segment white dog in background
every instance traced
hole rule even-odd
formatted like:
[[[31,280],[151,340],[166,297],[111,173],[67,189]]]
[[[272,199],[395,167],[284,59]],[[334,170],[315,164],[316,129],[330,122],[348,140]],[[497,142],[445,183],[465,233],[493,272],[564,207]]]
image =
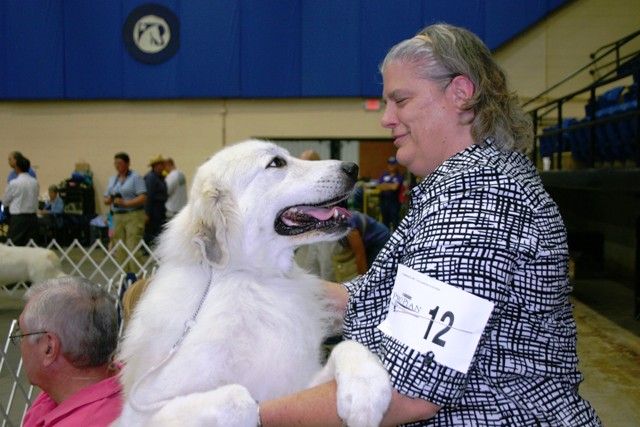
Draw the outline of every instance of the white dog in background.
[[[356,164],[331,160],[314,162],[299,160],[273,143],[251,140],[221,150],[198,169],[191,190],[189,203],[170,223],[159,239],[160,266],[136,308],[126,331],[120,355],[126,365],[121,376],[126,394],[123,412],[116,424],[123,427],[140,426],[257,426],[257,402],[289,394],[332,379],[338,382],[338,413],[349,426],[378,426],[391,398],[391,387],[387,373],[377,358],[362,345],[349,341],[336,346],[326,367],[322,369],[322,341],[335,332],[342,319],[325,295],[321,280],[300,270],[293,260],[294,249],[300,245],[338,238],[347,233],[347,211],[330,206],[350,195],[357,177]]]
[[[24,282],[38,282],[43,280],[65,276],[65,274],[62,270],[60,260],[54,252],[48,249],[36,247],[16,247],[0,244],[0,286]]]

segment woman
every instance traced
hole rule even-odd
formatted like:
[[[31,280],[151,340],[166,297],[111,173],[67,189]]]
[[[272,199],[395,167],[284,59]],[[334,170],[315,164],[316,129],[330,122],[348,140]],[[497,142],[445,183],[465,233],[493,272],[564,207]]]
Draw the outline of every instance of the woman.
[[[59,188],[55,185],[51,185],[48,189],[49,200],[45,204],[42,210],[38,212],[45,224],[51,227],[60,228],[63,224],[63,220],[62,216],[64,211],[64,202],[60,196],[59,198]]]
[[[577,368],[576,329],[569,300],[567,235],[557,207],[545,191],[534,166],[525,155],[533,139],[528,116],[520,109],[516,96],[508,88],[504,74],[481,41],[465,29],[440,24],[427,27],[416,36],[393,47],[381,66],[386,107],[381,124],[391,131],[399,162],[424,180],[412,192],[409,210],[367,274],[345,284],[349,299],[340,287],[331,288],[346,306],[344,336],[361,342],[382,359],[396,391],[382,425],[418,422],[412,425],[455,426],[498,425],[597,426],[602,424],[592,408],[577,392],[582,377]],[[295,395],[260,404],[262,425],[322,425],[341,425],[335,410],[335,381]],[[407,277],[420,283],[414,286]]]

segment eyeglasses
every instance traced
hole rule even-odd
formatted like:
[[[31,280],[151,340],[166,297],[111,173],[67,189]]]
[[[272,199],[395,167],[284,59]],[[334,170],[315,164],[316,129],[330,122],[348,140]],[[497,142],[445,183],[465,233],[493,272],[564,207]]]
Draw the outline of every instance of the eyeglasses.
[[[13,344],[17,346],[21,345],[22,341],[23,341],[23,337],[33,335],[43,334],[48,333],[48,331],[44,331],[36,332],[21,334],[19,326],[16,326],[15,331],[15,333],[9,336],[9,338]]]

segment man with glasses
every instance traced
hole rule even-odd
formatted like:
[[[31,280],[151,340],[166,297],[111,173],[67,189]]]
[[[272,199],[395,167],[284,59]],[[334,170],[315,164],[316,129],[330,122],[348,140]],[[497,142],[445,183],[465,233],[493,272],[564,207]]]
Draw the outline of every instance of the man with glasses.
[[[120,367],[112,362],[118,339],[118,323],[114,300],[101,288],[85,278],[65,277],[33,284],[25,294],[26,305],[19,318],[18,327],[10,337],[13,344],[20,346],[24,369],[30,383],[42,390],[25,415],[23,427],[108,426],[119,416],[122,408],[122,389],[117,377]]]

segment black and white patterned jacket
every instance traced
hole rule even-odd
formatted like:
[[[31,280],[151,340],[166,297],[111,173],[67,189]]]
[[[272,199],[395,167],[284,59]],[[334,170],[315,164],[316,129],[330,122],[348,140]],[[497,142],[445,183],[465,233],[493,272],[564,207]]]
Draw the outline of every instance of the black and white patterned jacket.
[[[564,426],[596,426],[601,424],[592,407],[578,396],[577,389],[582,377],[577,368],[576,329],[568,296],[571,289],[568,278],[568,249],[565,228],[557,206],[545,190],[532,163],[522,153],[498,151],[490,141],[484,148],[474,145],[447,160],[412,191],[410,209],[366,275],[345,284],[351,296],[345,317],[345,337],[362,342],[379,356],[390,373],[394,387],[403,394],[427,400],[444,406],[434,419],[414,425],[453,426],[535,425]],[[386,317],[399,263],[492,302],[495,306],[473,357],[469,371],[465,374],[440,364],[431,353],[421,354],[380,331],[376,328]]]

